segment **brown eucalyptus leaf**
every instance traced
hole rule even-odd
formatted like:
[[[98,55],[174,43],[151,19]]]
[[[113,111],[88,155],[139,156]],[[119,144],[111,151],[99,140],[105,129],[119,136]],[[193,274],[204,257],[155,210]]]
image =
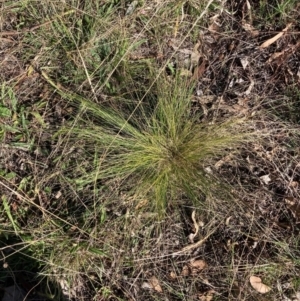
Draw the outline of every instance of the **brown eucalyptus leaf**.
[[[282,31],[273,37],[269,39],[259,46],[260,49],[263,49],[269,46],[275,42],[284,35],[284,33],[288,31],[288,30],[292,25],[292,23],[289,23]]]

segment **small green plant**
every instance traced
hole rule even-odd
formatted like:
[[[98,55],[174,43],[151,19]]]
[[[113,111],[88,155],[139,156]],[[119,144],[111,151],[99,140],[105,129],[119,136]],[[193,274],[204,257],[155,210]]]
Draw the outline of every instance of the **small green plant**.
[[[39,113],[29,109],[24,106],[19,105],[18,100],[13,90],[13,88],[4,83],[1,85],[0,104],[0,117],[1,121],[0,128],[0,140],[3,144],[9,142],[9,148],[18,148],[24,150],[32,149],[35,141],[31,138],[30,125],[30,119],[32,115],[37,121],[42,119]],[[9,138],[13,133],[13,139]]]
[[[260,0],[259,5],[258,16],[260,16],[270,23],[274,23],[275,20],[277,22],[275,23],[285,24],[286,20],[288,19],[292,20],[293,18],[293,13],[296,12],[297,8],[296,7],[298,2],[294,0],[276,0],[272,1]]]
[[[250,137],[240,129],[247,127],[241,125],[239,120],[232,120],[218,124],[206,124],[200,122],[199,115],[191,115],[191,102],[193,87],[188,81],[182,78],[177,77],[174,79],[160,78],[153,93],[141,100],[131,111],[112,109],[64,92],[64,97],[72,98],[80,106],[79,113],[74,124],[61,130],[60,133],[68,134],[71,138],[84,143],[84,148],[89,154],[93,153],[92,164],[92,169],[74,180],[79,185],[83,185],[101,180],[118,180],[129,194],[150,198],[158,212],[163,212],[169,199],[178,199],[177,195],[181,193],[195,201],[212,194],[217,193],[220,188],[217,180],[205,170],[205,163],[223,153],[227,149],[240,143]]]

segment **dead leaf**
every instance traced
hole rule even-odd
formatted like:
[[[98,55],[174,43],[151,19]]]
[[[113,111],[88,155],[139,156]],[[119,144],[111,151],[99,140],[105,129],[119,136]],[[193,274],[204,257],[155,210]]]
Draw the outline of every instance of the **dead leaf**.
[[[286,203],[288,208],[291,212],[294,217],[297,221],[300,220],[300,202],[296,199],[292,197],[286,197],[285,200]]]
[[[208,104],[213,103],[216,98],[214,95],[201,95],[199,96],[195,96],[195,101],[199,102],[201,104]]]
[[[222,158],[218,161],[215,163],[214,167],[217,169],[221,168],[223,165],[231,161],[232,159],[232,154],[230,154]]]
[[[267,61],[267,63],[271,63],[275,64],[279,66],[286,62],[300,46],[300,39],[295,45],[291,45],[291,44],[286,45],[284,50],[280,52],[277,52],[273,53]]]
[[[198,295],[198,299],[201,301],[209,301],[213,300],[213,296],[215,292],[214,290],[209,290],[209,291]]]
[[[225,224],[228,226],[230,223],[230,219],[231,221],[232,216],[230,216],[226,219]]]
[[[171,279],[174,280],[178,277],[177,276],[175,272],[173,271],[171,271],[169,276],[170,276]]]
[[[183,68],[181,69],[180,70],[180,76],[183,77],[188,77],[188,78],[192,77],[193,74],[190,70]]]
[[[17,202],[14,201],[11,203],[11,207],[12,211],[16,212],[17,211],[19,207]]]
[[[203,75],[206,70],[206,62],[204,59],[203,61],[200,65],[195,67],[193,74],[193,79],[195,80],[199,80]]]
[[[267,186],[271,180],[269,173],[268,175],[261,176],[260,178]]]
[[[191,261],[190,266],[192,275],[194,275],[198,273],[203,270],[203,269],[207,267],[207,265],[205,261],[203,260],[193,260],[195,261]]]
[[[283,55],[285,51],[280,51],[282,52],[276,52],[271,55],[267,61],[267,63],[270,63],[275,60],[279,60],[277,59],[279,58]]]
[[[191,68],[193,68],[197,66],[200,58],[201,56],[200,51],[199,53],[198,49],[200,45],[200,42],[196,43],[192,52],[191,53]]]
[[[189,276],[190,274],[190,270],[188,266],[189,265],[184,265],[181,273],[182,276]]]
[[[152,286],[147,282],[143,282],[142,286],[140,286],[144,289],[148,289],[151,290],[152,288]]]
[[[261,278],[255,276],[251,276],[250,279],[250,283],[253,288],[258,292],[262,294],[268,293],[271,289],[270,287],[262,283],[262,282]]]
[[[252,89],[254,86],[254,82],[251,78],[250,80],[250,84],[248,88],[244,93],[244,95],[249,95],[250,94]]]
[[[215,33],[215,32],[219,32],[220,29],[220,25],[214,22],[208,27],[208,29],[209,31]]]
[[[210,21],[212,21],[208,28],[209,31],[213,33],[219,32],[222,26],[221,25],[218,21],[219,15],[217,15],[212,17],[211,16]]]
[[[295,181],[291,181],[293,182],[290,182],[288,186],[294,188],[298,188],[299,184],[299,182]]]
[[[62,196],[62,192],[59,190],[55,196],[56,199],[58,199]]]
[[[136,206],[135,208],[136,210],[140,209],[144,207],[148,204],[148,199],[144,199],[140,201],[139,202]]]
[[[259,31],[254,28],[251,24],[243,22],[242,26],[245,31],[251,34],[252,37],[257,37],[259,35]]]
[[[269,46],[275,42],[281,37],[282,37],[285,32],[291,27],[292,23],[289,23],[283,30],[272,38],[269,39],[259,46],[260,49],[263,49]]]
[[[157,291],[157,292],[161,293],[163,292],[162,287],[161,287],[158,279],[154,276],[152,276],[149,280],[149,282],[153,290]]]
[[[200,272],[207,267],[207,263],[203,260],[191,260],[189,264],[188,265],[184,265],[182,270],[181,275],[187,277],[185,276],[193,275],[193,276],[198,274]]]
[[[245,70],[249,63],[248,60],[248,58],[246,57],[242,58],[240,58],[240,61],[244,70]]]

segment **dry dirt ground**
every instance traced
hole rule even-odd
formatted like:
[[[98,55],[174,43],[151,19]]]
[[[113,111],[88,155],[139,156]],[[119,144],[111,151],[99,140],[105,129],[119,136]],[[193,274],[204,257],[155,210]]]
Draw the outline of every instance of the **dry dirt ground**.
[[[77,278],[77,290],[69,288],[68,297],[85,300],[300,300],[300,252],[299,248],[300,210],[299,194],[300,184],[299,140],[300,104],[300,69],[299,8],[294,8],[292,19],[282,23],[259,26],[247,7],[246,1],[231,3],[232,15],[225,10],[216,14],[210,13],[206,26],[201,26],[196,43],[189,41],[182,44],[180,38],[171,35],[159,48],[153,40],[135,50],[128,59],[133,63],[150,57],[161,67],[173,55],[170,68],[185,70],[197,83],[193,98],[193,110],[202,113],[202,121],[214,122],[234,116],[253,118],[258,131],[266,132],[264,139],[251,142],[206,166],[208,171],[221,177],[231,188],[235,199],[228,201],[208,201],[198,207],[183,199],[178,206],[169,205],[167,217],[154,223],[147,212],[135,214],[122,199],[122,193],[117,192],[106,207],[102,241],[110,242],[109,256],[102,257],[101,268],[83,258],[86,267]],[[93,196],[88,195],[90,187],[78,192],[57,178],[63,160],[73,160],[80,150],[66,150],[59,140],[52,138],[53,132],[74,116],[74,109],[53,89],[40,70],[41,62],[38,57],[27,57],[23,50],[29,48],[26,30],[35,35],[34,27],[18,29],[21,16],[11,10],[2,16],[0,30],[0,76],[2,87],[0,120],[2,124],[0,156],[1,194],[13,215],[19,217],[18,224],[24,228],[42,218],[43,210],[72,222],[78,220],[83,207],[92,202]],[[4,269],[0,281],[3,289],[14,279],[25,291],[38,293],[45,286],[32,279],[33,273],[43,272],[42,256],[22,269],[9,262],[9,254],[19,249],[20,238],[14,237],[13,232],[9,235],[1,234],[1,250],[3,263],[8,262],[11,270]],[[2,229],[10,229],[11,217],[1,213]],[[66,230],[78,239],[85,239],[85,234],[77,232],[77,227]],[[15,108],[8,102],[7,93],[11,93],[16,100]],[[39,206],[35,209],[21,201],[25,198]],[[253,10],[258,1],[249,1]],[[12,113],[6,113],[4,107],[9,107]],[[30,215],[19,213],[27,210],[31,211]],[[27,261],[23,257],[20,261],[22,265]],[[8,213],[3,204],[1,211]],[[115,191],[116,184],[108,190]],[[59,242],[57,248],[65,248]]]

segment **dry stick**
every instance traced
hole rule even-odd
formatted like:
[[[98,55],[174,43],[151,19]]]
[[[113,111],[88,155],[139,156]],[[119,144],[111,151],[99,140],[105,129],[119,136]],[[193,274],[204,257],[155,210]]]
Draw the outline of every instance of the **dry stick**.
[[[187,246],[185,247],[179,251],[172,253],[171,256],[180,255],[187,252],[199,247],[204,243],[206,242],[209,237],[217,231],[218,227],[216,227],[210,232],[202,239],[195,243]]]

